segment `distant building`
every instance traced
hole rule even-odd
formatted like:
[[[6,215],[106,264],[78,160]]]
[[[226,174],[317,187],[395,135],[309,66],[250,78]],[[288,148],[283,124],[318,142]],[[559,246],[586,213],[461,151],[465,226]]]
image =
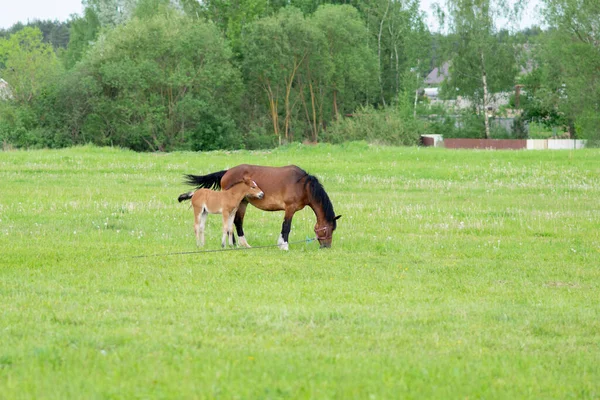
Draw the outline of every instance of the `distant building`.
[[[434,68],[426,77],[424,80],[423,94],[430,100],[431,104],[436,104],[441,105],[448,109],[458,110],[471,108],[472,104],[471,100],[462,96],[457,96],[456,99],[450,100],[443,100],[439,99],[442,82],[450,76],[449,70],[451,63],[450,61],[446,61],[439,67]],[[509,93],[502,92],[500,93],[491,93],[488,100],[488,110],[493,111],[491,110],[497,111],[500,107],[508,104],[510,95]]]
[[[438,88],[449,75],[449,70],[450,62],[446,61],[439,67],[434,68],[427,76],[424,80],[425,86],[430,88],[432,87],[436,87]]]
[[[449,70],[450,62],[446,61],[439,67],[434,68],[425,78],[424,83],[423,93],[429,100],[437,100],[439,96],[440,88],[443,82],[449,75]]]

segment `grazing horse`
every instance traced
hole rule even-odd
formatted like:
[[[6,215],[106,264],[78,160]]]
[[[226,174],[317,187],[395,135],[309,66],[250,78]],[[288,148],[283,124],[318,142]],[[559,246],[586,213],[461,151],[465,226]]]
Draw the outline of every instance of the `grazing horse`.
[[[234,221],[240,244],[246,247],[250,247],[244,236],[243,221],[248,202],[260,209],[267,211],[285,211],[281,233],[278,239],[278,244],[281,250],[288,250],[288,240],[294,213],[303,209],[307,204],[314,212],[317,220],[314,230],[321,247],[331,247],[333,232],[336,228],[336,221],[342,216],[336,216],[331,202],[323,187],[316,177],[309,174],[297,166],[273,167],[242,164],[229,169],[201,176],[195,175],[187,175],[186,182],[199,188],[226,188],[241,177],[246,176],[251,177],[261,187],[265,194],[263,199],[250,198],[244,199],[237,210]]]
[[[229,186],[228,189],[219,192],[208,189],[199,189],[193,192],[181,194],[178,198],[179,202],[190,199],[194,210],[194,229],[196,237],[196,242],[198,246],[204,246],[204,231],[206,220],[208,214],[222,214],[223,220],[223,232],[221,246],[225,247],[227,236],[229,239],[229,245],[233,245],[233,222],[235,214],[243,199],[247,196],[262,199],[264,194],[254,181],[245,176],[241,181],[237,181]]]

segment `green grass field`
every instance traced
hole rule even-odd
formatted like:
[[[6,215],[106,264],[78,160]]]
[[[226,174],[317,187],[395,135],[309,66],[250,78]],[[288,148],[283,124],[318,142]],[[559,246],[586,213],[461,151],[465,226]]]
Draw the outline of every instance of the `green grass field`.
[[[123,150],[88,147],[60,150],[0,152],[0,399],[137,399],[156,398],[323,399],[459,399],[531,399],[600,398],[600,151],[455,151],[439,149],[371,147],[361,143],[342,146],[286,147],[270,152],[140,154]],[[184,173],[205,174],[241,163],[272,165],[297,164],[320,178],[341,218],[330,249],[319,249],[317,243],[292,244],[288,253],[275,248],[138,258],[133,256],[196,251],[190,206],[176,202],[177,195],[190,189],[181,182]],[[284,215],[248,208],[245,224],[246,236],[252,246],[275,245]],[[290,242],[313,237],[314,215],[308,207],[294,217]],[[206,249],[220,249],[220,216],[209,216]]]

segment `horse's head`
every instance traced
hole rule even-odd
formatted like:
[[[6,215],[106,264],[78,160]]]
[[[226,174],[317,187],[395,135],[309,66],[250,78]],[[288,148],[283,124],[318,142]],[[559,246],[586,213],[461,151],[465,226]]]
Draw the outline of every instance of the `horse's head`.
[[[255,181],[248,177],[244,177],[244,183],[247,187],[246,196],[261,199],[264,197],[264,193],[258,186]]]
[[[337,223],[336,221],[342,216],[338,215],[331,221],[318,221],[314,229],[316,236],[321,248],[329,248],[331,247],[333,231],[336,229]]]

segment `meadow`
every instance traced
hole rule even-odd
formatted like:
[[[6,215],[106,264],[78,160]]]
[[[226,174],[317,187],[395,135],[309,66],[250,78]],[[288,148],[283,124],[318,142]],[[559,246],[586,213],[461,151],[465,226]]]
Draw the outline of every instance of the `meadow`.
[[[80,147],[67,150],[0,151],[0,399],[329,399],[516,399],[594,399],[600,396],[600,150],[554,151],[483,151],[382,147],[356,143],[344,145],[286,146],[272,151],[146,154],[111,148]],[[222,252],[171,254],[196,251],[190,206],[175,199],[188,190],[181,175],[215,172],[241,163],[300,166],[320,178],[341,218],[330,249],[320,249],[317,243],[294,243],[286,253],[274,247]],[[251,246],[275,245],[284,214],[268,213],[249,206],[244,227]],[[313,237],[314,215],[308,207],[294,216],[290,242]],[[207,250],[220,250],[220,216],[209,216],[206,234]]]

